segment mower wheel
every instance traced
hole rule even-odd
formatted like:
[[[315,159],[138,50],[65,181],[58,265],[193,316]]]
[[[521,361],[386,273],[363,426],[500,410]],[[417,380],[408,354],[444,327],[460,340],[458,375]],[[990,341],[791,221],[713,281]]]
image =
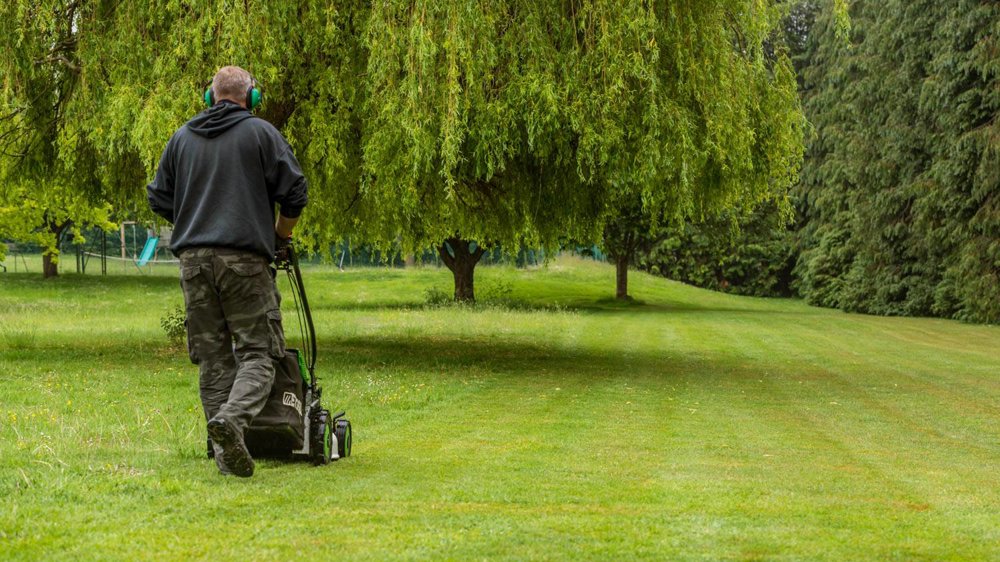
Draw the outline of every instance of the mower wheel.
[[[328,411],[322,410],[316,418],[311,446],[312,457],[314,465],[325,465],[331,463],[333,430]]]
[[[338,453],[340,458],[350,457],[352,444],[352,430],[350,422],[348,420],[341,418],[336,421],[335,433],[338,445]]]

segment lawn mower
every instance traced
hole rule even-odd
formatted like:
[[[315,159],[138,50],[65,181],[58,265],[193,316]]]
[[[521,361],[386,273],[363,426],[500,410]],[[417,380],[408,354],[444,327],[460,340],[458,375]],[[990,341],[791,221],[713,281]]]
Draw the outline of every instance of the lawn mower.
[[[285,271],[291,286],[301,340],[301,349],[288,348],[282,358],[275,360],[275,380],[265,406],[252,421],[244,436],[246,446],[253,457],[311,460],[317,466],[350,456],[352,444],[352,430],[343,410],[333,415],[321,405],[322,389],[318,386],[315,374],[316,342],[314,326],[303,283],[297,255],[293,246],[289,244],[276,255],[275,265],[276,271]],[[209,440],[209,456],[213,456],[213,449]]]

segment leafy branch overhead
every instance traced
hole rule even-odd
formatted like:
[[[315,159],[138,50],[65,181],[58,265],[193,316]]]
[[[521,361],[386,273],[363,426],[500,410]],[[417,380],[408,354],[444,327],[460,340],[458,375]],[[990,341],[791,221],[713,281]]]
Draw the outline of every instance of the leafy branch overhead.
[[[781,9],[769,2],[731,0],[630,3],[604,1],[492,2],[470,11],[459,1],[347,2],[334,9],[312,5],[247,2],[234,9],[219,1],[191,11],[183,3],[149,6],[143,4],[17,0],[0,7],[5,115],[36,103],[19,123],[49,132],[50,152],[68,169],[87,165],[73,154],[89,150],[100,163],[98,192],[114,204],[137,207],[137,184],[150,174],[168,135],[198,109],[200,88],[220,64],[235,63],[250,68],[268,92],[263,116],[283,128],[305,164],[317,196],[309,231],[321,243],[352,233],[384,244],[433,245],[455,232],[508,245],[522,240],[552,244],[565,235],[594,236],[608,201],[621,191],[636,192],[648,205],[690,207],[733,198],[733,190],[750,178],[757,193],[763,185],[750,165],[756,151],[771,149],[766,133],[796,126],[793,113],[765,128],[749,103],[770,82],[787,82],[787,63],[765,69],[761,47],[777,24]],[[794,162],[794,155],[773,151],[776,168]],[[779,88],[762,105],[781,102],[786,93]],[[733,41],[738,32],[742,48],[734,52]]]
[[[220,65],[237,64],[249,68],[267,92],[262,116],[280,127],[295,149],[310,180],[312,203],[301,227],[302,241],[322,248],[345,237],[409,251],[438,245],[447,238],[484,241],[513,249],[524,243],[553,247],[568,239],[596,240],[625,201],[660,216],[683,216],[777,198],[795,179],[802,151],[803,118],[798,106],[792,65],[776,40],[787,3],[757,0],[696,0],[633,2],[602,0],[486,2],[471,10],[464,1],[397,0],[341,3],[207,2],[194,11],[184,2],[160,4],[17,0],[0,5],[0,76],[4,85],[0,111],[17,141],[4,143],[4,176],[25,181],[59,178],[51,184],[128,212],[144,213],[140,186],[148,179],[169,135],[200,108],[200,89]],[[836,13],[846,15],[846,3],[838,0]]]

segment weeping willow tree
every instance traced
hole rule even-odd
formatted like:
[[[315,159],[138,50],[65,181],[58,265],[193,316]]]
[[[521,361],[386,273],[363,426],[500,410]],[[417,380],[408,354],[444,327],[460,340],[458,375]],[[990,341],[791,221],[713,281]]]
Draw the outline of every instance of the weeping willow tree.
[[[625,3],[601,0],[545,2],[492,1],[483,3],[398,1],[376,3],[365,31],[369,85],[364,118],[362,199],[380,218],[366,222],[368,238],[388,241],[400,238],[414,246],[438,242],[442,258],[455,273],[456,299],[473,298],[472,270],[485,244],[515,248],[524,243],[552,247],[568,240],[595,240],[613,231],[627,248],[610,247],[612,255],[619,251],[619,294],[623,288],[631,246],[631,216],[676,217],[734,207],[780,197],[794,180],[801,156],[803,119],[797,102],[795,77],[787,56],[772,49],[785,7],[768,1],[724,0]]]
[[[20,131],[0,142],[11,151],[3,156],[4,183],[46,182],[54,189],[112,203],[119,213],[144,213],[143,189],[170,134],[199,109],[201,90],[218,67],[232,63],[250,69],[266,91],[261,115],[283,130],[310,179],[311,203],[299,230],[304,242],[320,247],[348,236],[405,252],[434,245],[455,273],[456,298],[474,299],[473,268],[486,247],[515,248],[522,244],[555,247],[567,240],[596,240],[621,206],[635,202],[652,215],[687,213],[732,205],[741,198],[766,199],[794,173],[799,112],[783,95],[790,76],[785,60],[769,61],[762,54],[781,12],[773,0],[707,0],[628,2],[602,0],[402,1],[326,3],[198,0],[148,3],[113,0],[15,0],[0,5],[0,78],[4,87],[0,119]]]
[[[80,69],[76,52],[78,34],[75,25],[79,18],[79,2],[38,3],[16,2],[0,6],[0,238],[35,242],[43,247],[43,276],[57,276],[58,246],[64,236],[71,233],[80,241],[80,227],[94,225],[111,229],[110,208],[101,196],[99,164],[93,146],[80,137],[71,117],[71,108],[80,89]]]
[[[386,243],[399,239],[409,248],[434,245],[454,275],[456,300],[474,300],[473,268],[487,246],[514,248],[524,244],[553,246],[566,237],[592,234],[605,202],[606,183],[596,175],[596,164],[609,135],[604,127],[615,123],[589,122],[583,113],[610,101],[612,75],[599,91],[592,90],[593,70],[604,41],[629,40],[629,52],[641,58],[634,65],[648,65],[648,28],[627,30],[627,18],[648,16],[638,4],[614,15],[610,4],[570,2],[468,2],[391,1],[374,4],[364,35],[369,56],[362,145],[364,168],[359,206],[370,219],[361,222],[365,238]],[[609,73],[620,57],[607,48]]]
[[[680,52],[663,81],[671,85],[670,96],[662,104],[676,107],[678,116],[668,116],[668,122],[683,122],[679,137],[662,139],[662,158],[667,164],[656,173],[638,177],[635,182],[618,182],[626,188],[613,192],[611,210],[603,231],[603,246],[616,266],[616,298],[627,299],[628,266],[654,246],[667,231],[662,223],[678,223],[688,218],[704,219],[725,214],[733,218],[733,228],[764,201],[776,202],[784,215],[790,216],[786,195],[796,178],[803,151],[804,121],[798,99],[796,77],[785,45],[783,24],[790,5],[778,3],[717,3],[713,6],[703,5],[695,11],[702,20],[695,25],[697,40],[687,47],[680,36],[673,45]],[[621,154],[641,153],[644,146],[620,146]],[[650,190],[661,190],[666,198],[662,200],[649,196]]]
[[[349,222],[343,216],[359,178],[359,127],[353,107],[359,107],[365,57],[360,50],[360,27],[368,11],[361,2],[333,8],[325,2],[247,2],[236,5],[223,1],[143,2],[92,0],[17,0],[0,4],[0,231],[22,240],[30,233],[89,223],[109,226],[109,203],[118,216],[156,219],[147,210],[143,192],[169,136],[200,109],[204,88],[218,68],[229,63],[244,66],[256,76],[267,96],[261,116],[281,128],[299,155],[311,183],[313,199],[305,221],[306,243],[333,240],[343,235]],[[33,205],[21,208],[26,196]]]

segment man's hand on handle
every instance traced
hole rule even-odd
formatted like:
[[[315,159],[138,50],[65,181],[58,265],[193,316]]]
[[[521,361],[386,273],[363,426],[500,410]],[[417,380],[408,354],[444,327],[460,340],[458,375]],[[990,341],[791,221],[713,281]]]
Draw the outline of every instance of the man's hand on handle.
[[[280,262],[287,261],[289,257],[288,254],[288,247],[290,243],[292,231],[295,225],[298,221],[298,217],[294,218],[289,218],[279,214],[275,227],[275,261]]]
[[[284,262],[289,260],[289,256],[288,252],[291,241],[291,237],[283,238],[276,231],[275,236],[275,241],[274,248],[275,246],[274,262],[279,263]]]

